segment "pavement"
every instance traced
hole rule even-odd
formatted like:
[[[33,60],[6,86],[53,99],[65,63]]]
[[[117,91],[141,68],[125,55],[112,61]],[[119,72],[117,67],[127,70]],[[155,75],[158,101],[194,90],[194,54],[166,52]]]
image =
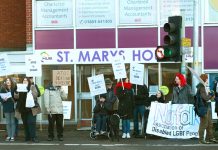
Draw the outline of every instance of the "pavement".
[[[118,142],[117,140],[111,141],[109,139],[106,135],[104,136],[100,136],[96,139],[94,139],[90,138],[90,130],[77,130],[75,125],[70,125],[64,129],[64,141],[58,141],[57,137],[55,137],[53,141],[47,141],[47,130],[45,127],[42,129],[37,128],[37,135],[39,142],[38,144],[61,144],[86,145],[93,145],[98,144],[96,145],[103,144],[112,144],[119,145],[123,144],[129,145],[127,144],[140,145],[190,145],[197,144],[198,146],[198,139],[195,138],[191,139],[171,139],[163,138],[151,135],[147,136],[146,140],[144,137],[138,138],[131,137],[130,139],[122,139],[121,136],[121,131],[120,134],[120,141]],[[5,141],[6,131],[4,130],[0,130],[0,145],[3,144],[11,143],[15,144],[19,144],[23,143],[30,144],[24,141],[24,132],[22,128],[22,126],[19,130],[19,133],[14,142],[7,142]],[[218,134],[216,131],[215,136],[218,140]],[[31,144],[36,144],[37,143],[33,143]],[[55,132],[56,134],[56,129]]]

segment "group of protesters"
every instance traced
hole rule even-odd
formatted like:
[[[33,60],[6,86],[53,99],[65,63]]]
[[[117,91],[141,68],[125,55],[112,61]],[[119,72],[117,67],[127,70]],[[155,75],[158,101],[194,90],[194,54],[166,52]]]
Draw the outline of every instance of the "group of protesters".
[[[130,119],[133,119],[134,126],[134,130],[132,135],[135,137],[146,137],[147,136],[146,132],[146,128],[148,120],[148,116],[151,104],[151,102],[155,101],[161,103],[165,103],[166,101],[162,91],[160,90],[157,91],[156,95],[152,95],[149,97],[148,89],[146,85],[139,85],[131,84],[128,78],[123,79],[114,85],[114,89],[112,85],[114,83],[108,78],[104,81],[106,81],[106,85],[109,84],[111,89],[107,93],[102,96],[97,97],[97,101],[95,109],[98,105],[98,109],[94,111],[97,115],[100,114],[106,115],[107,111],[111,111],[113,102],[116,100],[119,100],[118,106],[116,111],[119,115],[122,121],[122,138],[131,138],[130,129]],[[215,99],[215,94],[210,94],[214,92],[212,92],[207,88],[208,84],[208,74],[200,74],[201,81],[196,87],[197,91],[200,95],[203,102],[203,106],[207,112],[206,112],[204,116],[200,116],[200,123],[198,132],[199,134],[199,143],[204,144],[217,143],[216,139],[214,138],[213,129],[211,104],[211,100]],[[191,85],[187,84],[186,79],[184,75],[180,73],[176,73],[175,75],[173,91],[171,100],[171,104],[195,104],[195,96],[196,94],[192,92]],[[101,125],[106,122],[106,117],[103,122],[101,121],[102,117],[97,117],[97,134],[106,133],[106,127]],[[143,128],[140,131],[139,126],[139,117],[144,120]],[[104,104],[108,104],[109,107],[104,107]],[[108,93],[113,96],[108,97],[107,94]],[[203,136],[206,130],[206,137]],[[103,114],[101,110],[105,110]],[[115,93],[111,94],[112,90]]]
[[[142,137],[146,138],[147,135],[146,130],[151,102],[165,103],[165,96],[161,90],[158,90],[155,95],[149,96],[149,91],[147,85],[139,85],[131,84],[128,78],[121,79],[114,87],[111,78],[106,78],[105,81],[107,93],[96,96],[96,105],[94,109],[96,124],[96,134],[104,134],[106,131],[106,127],[107,115],[113,114],[115,113],[119,115],[122,121],[122,138],[131,138],[131,136],[138,137]],[[25,141],[39,142],[36,135],[36,117],[41,111],[37,98],[41,96],[40,90],[31,77],[23,77],[22,83],[26,85],[26,91],[19,91],[14,81],[10,77],[6,77],[0,89],[1,96],[0,100],[3,106],[3,110],[6,121],[6,127],[7,135],[5,141],[9,141],[13,142],[18,134],[18,121],[20,116],[23,123],[24,129]],[[48,113],[48,141],[52,141],[54,138],[54,127],[55,121],[57,128],[57,136],[59,141],[63,141],[63,109],[62,100],[67,98],[66,96],[60,87],[56,87],[51,84],[49,84],[44,93],[45,108]],[[199,143],[204,144],[217,143],[217,140],[214,138],[213,129],[211,104],[211,100],[218,99],[217,88],[216,84],[214,88],[215,92],[210,91],[207,87],[208,85],[208,74],[201,74],[200,76],[201,82],[196,87],[199,94],[202,100],[203,107],[206,112],[203,116],[200,116],[199,135]],[[194,94],[191,88],[187,83],[184,75],[176,72],[171,102],[173,104],[195,104]],[[27,107],[26,102],[29,91],[34,99],[34,107]],[[130,120],[133,119],[134,127],[132,135],[130,129]],[[143,120],[142,125],[143,128],[139,129],[139,117]],[[206,130],[206,137],[203,136]],[[51,99],[53,103],[50,103]],[[218,111],[218,108],[214,109]]]
[[[37,114],[41,114],[41,108],[38,102],[38,97],[40,97],[42,93],[40,91],[37,85],[33,81],[33,77],[24,77],[21,83],[24,88],[19,88],[17,83],[11,77],[6,77],[3,82],[0,89],[0,101],[3,107],[3,111],[6,121],[6,132],[7,130],[5,141],[11,142],[15,141],[18,136],[19,120],[22,120],[23,125],[24,129],[24,137],[26,142],[32,142],[36,143],[39,142],[36,133],[36,120]],[[45,107],[47,111],[48,115],[48,141],[52,141],[54,138],[54,126],[56,121],[57,132],[57,136],[59,141],[63,141],[63,108],[62,99],[66,99],[66,95],[60,87],[56,87],[49,84],[44,93],[44,97]],[[30,102],[31,100],[33,103],[30,107]]]

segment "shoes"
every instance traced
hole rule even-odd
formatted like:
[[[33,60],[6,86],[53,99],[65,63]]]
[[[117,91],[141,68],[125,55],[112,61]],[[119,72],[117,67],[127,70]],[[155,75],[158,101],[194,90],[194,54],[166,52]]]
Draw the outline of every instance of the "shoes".
[[[52,137],[48,137],[47,141],[53,141],[53,138]]]
[[[96,132],[95,135],[99,135],[99,132]]]
[[[126,136],[126,133],[123,133],[122,138],[126,138],[127,134]]]
[[[61,137],[58,138],[59,141],[63,141],[63,138]]]
[[[200,144],[211,144],[211,142],[208,142],[204,140],[200,140],[199,143]]]
[[[37,143],[39,143],[39,140],[35,138],[32,138],[32,142]]]
[[[105,131],[100,131],[100,134],[105,134],[107,132]]]
[[[209,140],[209,142],[214,143],[218,143],[218,141],[214,138],[213,138]]]
[[[130,133],[127,133],[126,136],[126,138],[130,138]]]
[[[8,137],[4,140],[6,141],[10,141],[10,139],[12,138]]]
[[[15,139],[16,138],[12,137],[11,136],[10,141],[14,142],[12,141],[15,141]]]

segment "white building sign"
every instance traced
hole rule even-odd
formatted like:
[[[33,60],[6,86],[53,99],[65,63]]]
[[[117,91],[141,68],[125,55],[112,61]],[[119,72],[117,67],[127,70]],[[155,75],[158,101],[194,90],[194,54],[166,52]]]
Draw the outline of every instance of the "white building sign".
[[[115,0],[77,0],[76,3],[76,26],[79,27],[115,27]]]
[[[73,26],[73,5],[72,0],[57,0],[59,1],[52,0],[48,0],[46,1],[36,1],[36,13],[35,11],[36,17],[36,27],[58,27]]]

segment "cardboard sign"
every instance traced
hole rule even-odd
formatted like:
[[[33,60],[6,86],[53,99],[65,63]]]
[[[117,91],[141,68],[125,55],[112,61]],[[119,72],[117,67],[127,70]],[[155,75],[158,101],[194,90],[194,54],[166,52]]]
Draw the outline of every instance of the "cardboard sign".
[[[53,85],[56,86],[71,86],[71,70],[53,70]]]

